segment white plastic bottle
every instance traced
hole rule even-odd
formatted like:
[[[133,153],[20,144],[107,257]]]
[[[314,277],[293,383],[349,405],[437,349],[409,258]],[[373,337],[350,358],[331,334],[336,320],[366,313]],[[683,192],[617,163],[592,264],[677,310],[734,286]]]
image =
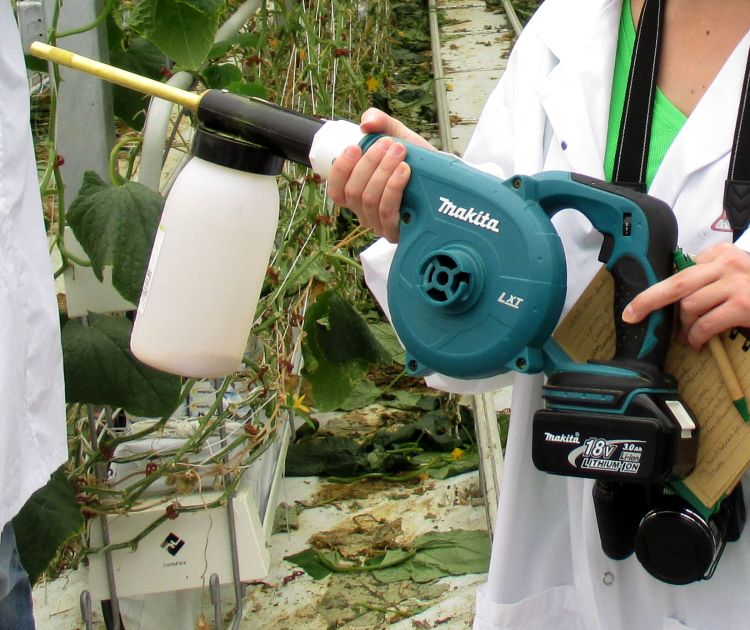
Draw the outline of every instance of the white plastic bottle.
[[[152,251],[131,339],[131,351],[144,363],[173,374],[196,377],[220,377],[234,372],[240,367],[272,249],[278,222],[279,198],[276,176],[281,172],[284,160],[255,145],[199,128],[193,142],[193,156],[177,177],[167,199]]]

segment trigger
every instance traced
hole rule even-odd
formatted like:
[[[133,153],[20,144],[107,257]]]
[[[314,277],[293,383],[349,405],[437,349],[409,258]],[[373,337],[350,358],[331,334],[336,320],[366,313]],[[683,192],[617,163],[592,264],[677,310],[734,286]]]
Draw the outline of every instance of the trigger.
[[[598,256],[598,260],[603,263],[607,263],[611,257],[615,244],[613,235],[608,233],[603,233],[604,238],[603,243]]]

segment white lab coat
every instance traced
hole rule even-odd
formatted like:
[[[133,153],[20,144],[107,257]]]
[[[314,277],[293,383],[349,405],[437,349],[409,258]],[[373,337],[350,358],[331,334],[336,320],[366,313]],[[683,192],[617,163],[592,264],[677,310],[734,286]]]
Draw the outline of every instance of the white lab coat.
[[[511,422],[488,580],[478,591],[474,629],[554,630],[660,630],[665,629],[726,630],[750,628],[750,526],[738,542],[729,544],[712,579],[686,586],[672,587],[648,576],[634,556],[622,561],[609,560],[601,551],[591,496],[593,482],[544,474],[536,470],[531,460],[531,416],[541,405],[542,376],[515,375]],[[506,73],[489,98],[465,157],[467,161],[505,178],[515,173],[532,174],[544,170],[567,170],[602,178],[614,57],[622,0],[545,0],[514,48]],[[745,65],[750,44],[750,33],[738,46],[667,152],[649,192],[671,205],[679,223],[679,244],[689,253],[697,253],[710,244],[731,240],[731,233],[721,218],[722,198]],[[568,273],[567,310],[599,268],[596,257],[602,239],[579,213],[563,212],[553,219],[565,245]],[[385,305],[385,279],[394,247],[381,240],[362,255],[367,278],[380,302]],[[492,389],[500,380],[463,382],[433,376],[429,383],[452,391],[471,392]],[[745,234],[737,244],[750,251],[750,234]],[[750,498],[750,479],[746,475],[745,498]]]
[[[50,257],[47,248],[29,120],[29,94],[24,62],[17,28],[9,0],[0,0],[0,85],[3,89],[0,104],[0,436],[0,526],[14,517],[32,493],[47,482],[50,475],[67,459],[66,428],[59,324]]]

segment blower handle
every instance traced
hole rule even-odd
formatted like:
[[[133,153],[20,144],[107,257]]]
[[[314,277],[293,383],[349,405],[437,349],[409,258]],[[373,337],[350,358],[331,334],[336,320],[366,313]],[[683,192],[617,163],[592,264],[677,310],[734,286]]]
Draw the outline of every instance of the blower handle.
[[[653,197],[594,178],[572,173],[549,172],[534,176],[538,189],[538,202],[550,217],[564,208],[574,208],[583,214],[605,238],[598,256],[613,276],[615,291],[613,307],[616,339],[616,349],[613,361],[637,360],[652,364],[662,370],[671,338],[673,305],[652,312],[646,320],[634,325],[623,323],[622,314],[625,307],[638,293],[671,275],[673,271],[673,254],[677,240],[677,226],[675,217],[668,205]]]

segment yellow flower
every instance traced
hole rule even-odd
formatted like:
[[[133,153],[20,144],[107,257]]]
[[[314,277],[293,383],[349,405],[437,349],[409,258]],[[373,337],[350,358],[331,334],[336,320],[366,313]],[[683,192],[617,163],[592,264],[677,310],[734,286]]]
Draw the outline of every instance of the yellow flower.
[[[458,460],[459,459],[463,456],[464,452],[461,448],[456,448],[452,451],[451,456],[454,460]]]
[[[273,50],[274,50],[279,47],[280,41],[280,40],[275,38],[273,38],[269,40],[269,47]]]
[[[300,395],[302,396],[295,397],[293,407],[294,409],[303,413],[308,414],[311,410],[306,406],[304,405],[304,401],[305,395]]]
[[[368,92],[372,93],[376,91],[380,85],[379,80],[373,77],[371,77],[365,81]]]

